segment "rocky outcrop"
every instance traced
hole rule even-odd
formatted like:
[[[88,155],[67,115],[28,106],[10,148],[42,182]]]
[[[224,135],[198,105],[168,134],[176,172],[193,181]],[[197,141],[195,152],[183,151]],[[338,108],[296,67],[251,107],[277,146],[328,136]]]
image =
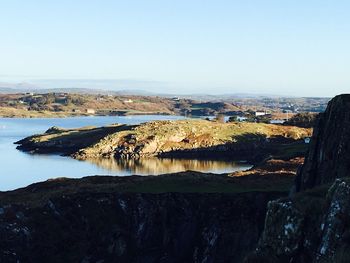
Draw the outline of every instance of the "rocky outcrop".
[[[321,184],[333,182],[335,178],[349,176],[350,166],[350,94],[336,96],[330,101],[326,110],[321,116],[314,129],[308,156],[306,158],[305,163],[297,177],[296,191],[301,191],[305,189],[309,189]]]
[[[336,262],[349,262],[350,256],[350,184],[348,179],[343,180],[337,179],[327,192],[326,187],[317,188],[314,190],[301,193],[292,198],[274,201],[269,202],[264,231],[255,252],[249,256],[246,262]]]
[[[108,126],[100,127],[86,127],[75,129],[65,129],[57,127],[52,127],[48,129],[45,133],[38,135],[33,135],[16,142],[14,144],[18,144],[17,149],[26,151],[34,153],[60,153],[68,155],[76,152],[82,149],[90,147],[104,139],[107,136],[111,134],[123,132],[124,130],[133,128],[133,126],[121,125],[116,124]]]
[[[331,100],[326,111],[320,118],[314,130],[309,151],[304,164],[297,175],[293,193],[290,198],[271,201],[268,205],[268,209],[263,233],[255,252],[247,258],[246,262],[350,262],[350,179],[345,177],[350,176],[350,95],[340,95]]]
[[[77,159],[82,159],[106,157],[123,158],[159,157],[206,158],[214,158],[257,159],[267,155],[273,151],[279,144],[292,143],[309,135],[312,130],[303,128],[254,123],[220,123],[201,120],[182,120],[180,121],[155,121],[137,125],[115,125],[106,127],[74,129],[67,130],[55,128],[51,128],[44,134],[29,137],[17,142],[19,149],[36,153],[47,152],[61,152]]]
[[[267,202],[281,196],[281,193],[271,192],[230,193],[185,193],[181,192],[163,193],[132,193],[120,189],[129,189],[122,182],[129,179],[133,186],[137,183],[131,179],[112,177],[91,177],[77,180],[59,180],[36,184],[13,192],[0,193],[0,262],[7,262],[116,262],[241,262],[248,252],[255,247],[263,228]]]

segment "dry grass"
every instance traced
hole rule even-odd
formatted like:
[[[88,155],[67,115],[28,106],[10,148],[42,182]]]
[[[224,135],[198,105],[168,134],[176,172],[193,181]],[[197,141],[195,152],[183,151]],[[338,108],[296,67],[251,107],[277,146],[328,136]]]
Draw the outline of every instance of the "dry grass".
[[[239,171],[231,174],[230,176],[234,176],[236,177],[257,175],[262,176],[268,175],[291,176],[295,176],[298,168],[302,165],[304,161],[304,157],[298,157],[288,160],[272,159],[252,168],[252,169],[245,171]]]
[[[210,134],[214,135],[219,140],[229,140],[237,136],[244,134],[259,134],[264,135],[267,137],[278,136],[282,136],[294,139],[299,139],[311,135],[311,129],[304,129],[292,126],[286,126],[258,123],[247,123],[243,122],[231,123],[226,123],[212,122],[204,120],[181,120],[177,121],[161,121],[149,122],[148,124],[139,126],[136,130],[141,134],[152,134],[161,136],[177,132],[184,132],[188,134],[193,134],[197,135]]]
[[[112,153],[115,148],[121,148],[128,149],[128,153],[136,153],[142,156],[156,156],[160,153],[172,152],[180,150],[207,149],[214,147],[218,147],[227,144],[234,144],[239,143],[241,147],[248,143],[251,144],[263,144],[271,138],[281,138],[295,140],[311,135],[311,129],[258,123],[224,123],[212,122],[204,120],[181,120],[177,121],[155,121],[133,126],[124,125],[123,128],[117,128],[106,130],[106,128],[78,129],[66,130],[45,134],[33,136],[24,141],[37,144],[39,147],[51,142],[60,146],[63,150],[65,144],[69,145],[74,144],[79,145],[84,141],[83,145],[89,145],[89,147],[80,148],[82,154],[76,158],[98,157],[104,154]]]

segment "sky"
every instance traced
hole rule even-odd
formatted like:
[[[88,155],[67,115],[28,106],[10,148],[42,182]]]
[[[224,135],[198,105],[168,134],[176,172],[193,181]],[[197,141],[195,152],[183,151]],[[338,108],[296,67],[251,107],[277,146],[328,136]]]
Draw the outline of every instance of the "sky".
[[[28,82],[44,87],[96,87],[108,89],[145,89],[152,92],[187,93],[253,93],[301,96],[332,96],[350,91],[350,15],[350,1],[334,0],[263,0],[210,0],[123,0],[69,0],[0,0],[0,82]]]

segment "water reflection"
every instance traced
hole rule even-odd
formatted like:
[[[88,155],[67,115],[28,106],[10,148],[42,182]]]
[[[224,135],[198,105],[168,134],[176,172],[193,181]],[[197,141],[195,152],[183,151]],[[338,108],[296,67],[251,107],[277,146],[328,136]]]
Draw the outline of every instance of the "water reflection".
[[[0,118],[0,155],[1,159],[0,182],[0,191],[10,190],[28,185],[39,181],[43,181],[52,178],[63,177],[78,178],[91,175],[117,175],[121,176],[135,174],[155,174],[168,173],[189,170],[193,170],[205,172],[223,173],[250,168],[245,164],[221,161],[196,160],[146,159],[134,161],[110,160],[106,159],[102,160],[78,161],[68,157],[62,157],[58,155],[33,155],[18,151],[13,143],[25,137],[33,134],[42,133],[52,126],[57,126],[65,128],[70,128],[88,126],[101,126],[113,123],[136,124],[153,120],[171,120],[184,119],[180,116],[143,115],[145,116],[123,116],[89,117],[59,118],[53,119],[12,119]]]
[[[251,168],[251,165],[245,163],[219,160],[215,161],[211,160],[187,159],[150,158],[134,160],[132,159],[126,159],[100,158],[98,159],[87,159],[87,161],[101,168],[115,172],[127,172],[131,174],[146,175],[155,175],[167,173],[171,173],[189,170],[205,172],[220,173],[225,173],[244,170]]]

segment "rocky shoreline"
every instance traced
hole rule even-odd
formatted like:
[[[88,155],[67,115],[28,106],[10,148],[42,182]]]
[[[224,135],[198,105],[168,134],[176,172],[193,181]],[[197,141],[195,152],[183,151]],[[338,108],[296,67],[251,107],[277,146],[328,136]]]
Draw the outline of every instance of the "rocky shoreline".
[[[305,152],[302,139],[311,135],[311,129],[255,123],[219,123],[203,120],[182,120],[178,121],[156,121],[135,125],[114,125],[103,127],[89,127],[77,129],[61,129],[54,126],[43,134],[31,136],[17,142],[18,149],[35,153],[60,153],[82,160],[90,158],[132,158],[153,157],[210,158],[214,159],[225,158],[243,160],[260,161],[268,156],[281,150],[281,148],[295,145]]]

